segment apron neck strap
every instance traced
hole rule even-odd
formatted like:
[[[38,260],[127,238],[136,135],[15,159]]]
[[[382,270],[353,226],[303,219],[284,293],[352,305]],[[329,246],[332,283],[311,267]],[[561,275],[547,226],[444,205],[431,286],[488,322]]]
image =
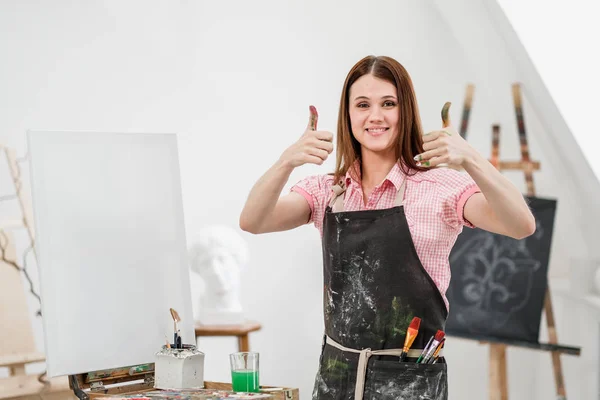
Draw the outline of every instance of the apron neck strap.
[[[329,204],[333,212],[339,212],[343,211],[344,207],[343,203],[344,197],[343,195],[346,189],[344,180],[342,180],[337,184],[332,187],[333,195],[331,200]]]
[[[401,206],[403,203],[405,191],[406,181],[406,177],[405,177],[402,182],[399,189],[398,190],[397,195],[395,201],[395,206]]]
[[[344,194],[346,190],[346,186],[343,180],[337,184],[332,187],[333,195],[331,200],[329,204],[333,212],[340,212],[344,211],[344,206],[343,202],[344,198]],[[397,192],[394,206],[401,206],[403,202],[405,192],[406,178],[405,178]]]

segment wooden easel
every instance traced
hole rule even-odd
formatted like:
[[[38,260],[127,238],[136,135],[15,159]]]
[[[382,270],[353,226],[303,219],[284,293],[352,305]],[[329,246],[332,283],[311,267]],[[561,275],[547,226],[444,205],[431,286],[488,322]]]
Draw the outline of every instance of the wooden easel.
[[[540,170],[540,163],[530,159],[523,114],[520,85],[516,83],[511,86],[517,122],[521,154],[521,161],[499,161],[499,141],[500,129],[499,125],[494,125],[492,135],[492,153],[490,161],[499,171],[506,170],[521,170],[525,175],[528,196],[535,196],[535,189],[533,179],[533,171]],[[490,343],[490,400],[508,400],[508,395],[506,356],[507,344],[495,343]],[[557,336],[549,285],[545,297],[544,307],[549,335],[549,344],[557,346],[543,349],[551,352],[557,396],[557,400],[566,400],[566,393],[560,357],[560,352],[565,352],[558,344]]]
[[[472,106],[474,91],[474,84],[468,84],[466,89],[465,100],[463,105],[463,109],[460,128],[459,131],[460,135],[466,140],[469,119]]]
[[[63,377],[49,380],[43,379],[43,375],[27,375],[25,369],[27,364],[45,361],[45,355],[36,349],[31,324],[30,314],[21,276],[22,270],[16,253],[16,249],[13,237],[10,231],[16,228],[26,228],[29,236],[31,246],[33,247],[34,230],[30,204],[27,196],[23,194],[19,165],[13,150],[0,145],[0,151],[5,154],[8,165],[15,188],[15,195],[20,205],[22,218],[0,221],[0,327],[0,367],[9,367],[9,378],[0,378],[0,399],[34,398],[47,400],[72,398],[67,379]]]

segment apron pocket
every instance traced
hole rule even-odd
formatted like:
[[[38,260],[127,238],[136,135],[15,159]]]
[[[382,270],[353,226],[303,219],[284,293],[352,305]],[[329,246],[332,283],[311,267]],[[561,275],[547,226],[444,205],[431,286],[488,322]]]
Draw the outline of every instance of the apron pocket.
[[[443,363],[429,364],[419,364],[411,362],[386,361],[374,360],[372,365],[368,369],[365,385],[364,400],[447,400],[448,396],[447,381],[447,364]]]

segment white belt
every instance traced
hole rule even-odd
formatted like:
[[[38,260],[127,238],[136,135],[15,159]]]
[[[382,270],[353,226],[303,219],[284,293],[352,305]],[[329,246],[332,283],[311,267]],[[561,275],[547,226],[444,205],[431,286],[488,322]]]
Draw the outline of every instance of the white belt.
[[[402,352],[402,349],[394,349],[372,350],[368,348],[362,350],[358,350],[345,347],[336,342],[328,336],[326,336],[326,343],[340,350],[359,354],[359,359],[358,363],[355,390],[355,400],[362,400],[364,391],[364,387],[368,360],[373,355],[383,355],[400,356]],[[410,349],[407,354],[407,358],[418,358],[421,354],[423,349]],[[438,356],[443,357],[443,349],[441,349]]]

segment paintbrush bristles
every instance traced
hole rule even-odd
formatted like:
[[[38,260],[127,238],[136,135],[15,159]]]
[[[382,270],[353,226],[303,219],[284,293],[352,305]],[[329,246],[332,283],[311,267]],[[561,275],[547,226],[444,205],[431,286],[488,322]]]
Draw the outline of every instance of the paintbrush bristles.
[[[443,331],[439,330],[438,330],[436,334],[434,339],[439,342],[445,337],[445,333]]]
[[[413,329],[418,330],[420,326],[421,319],[418,317],[414,317],[411,322],[409,326],[409,329]]]
[[[170,312],[172,317],[174,321],[178,322],[182,320],[177,312],[177,311],[172,308],[170,308]]]

